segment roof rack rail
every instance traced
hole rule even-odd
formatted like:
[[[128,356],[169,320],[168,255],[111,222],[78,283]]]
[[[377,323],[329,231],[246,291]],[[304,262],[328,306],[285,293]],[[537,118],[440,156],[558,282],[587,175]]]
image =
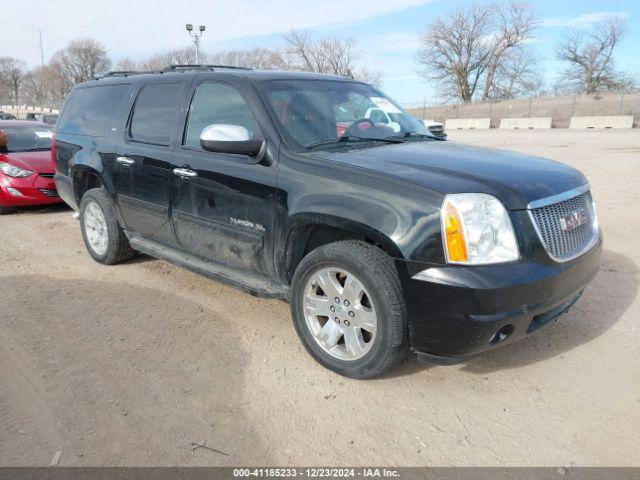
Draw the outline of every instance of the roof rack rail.
[[[166,72],[182,70],[207,70],[224,69],[247,70],[253,70],[250,68],[246,67],[226,65],[212,64],[174,64],[167,67],[162,72]]]
[[[93,79],[98,80],[102,78],[115,77],[126,77],[131,75],[152,74],[159,74],[179,71],[196,70],[213,70],[218,69],[253,70],[250,68],[237,66],[210,64],[173,64],[161,70],[137,71],[132,70],[110,71],[101,75],[95,75]]]
[[[139,72],[135,71],[128,71],[125,70],[121,71],[110,71],[103,75],[103,76],[107,77],[108,76],[126,76],[132,74],[136,74]]]
[[[110,71],[104,74],[94,76],[94,79],[98,80],[102,78],[112,77],[116,77],[121,76],[126,77],[130,75],[150,74],[157,73],[163,73],[159,71],[128,71],[124,70],[122,71]]]

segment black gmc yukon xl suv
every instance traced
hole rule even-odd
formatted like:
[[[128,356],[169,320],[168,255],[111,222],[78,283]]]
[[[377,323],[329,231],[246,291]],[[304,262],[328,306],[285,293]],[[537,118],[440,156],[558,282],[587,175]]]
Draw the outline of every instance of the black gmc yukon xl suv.
[[[79,213],[82,234],[90,255],[101,264],[113,264],[127,260],[139,251],[177,264],[258,295],[289,300],[296,331],[309,353],[325,366],[348,377],[365,378],[382,374],[412,349],[424,360],[453,363],[518,339],[550,323],[569,309],[598,270],[602,240],[587,179],[578,171],[560,163],[503,151],[479,149],[431,138],[425,127],[377,89],[367,84],[331,76],[199,66],[170,68],[156,73],[115,73],[77,86],[66,101],[52,147],[57,169],[55,178],[61,197]],[[378,125],[364,115],[372,107],[388,112],[395,122]],[[357,120],[344,125],[345,111]]]

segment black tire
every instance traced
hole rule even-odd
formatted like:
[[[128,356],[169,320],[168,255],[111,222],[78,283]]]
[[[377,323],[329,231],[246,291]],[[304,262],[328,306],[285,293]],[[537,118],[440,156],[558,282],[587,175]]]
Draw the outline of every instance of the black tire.
[[[409,334],[405,302],[398,273],[393,260],[380,249],[361,241],[347,240],[324,245],[312,251],[301,261],[294,274],[292,282],[292,292],[291,311],[297,333],[308,352],[320,363],[327,368],[347,377],[358,379],[364,379],[378,376],[390,369],[405,357],[409,343]],[[355,360],[342,360],[331,355],[318,344],[306,323],[304,311],[304,297],[307,283],[314,274],[326,267],[343,268],[356,276],[368,291],[376,308],[378,326],[374,343],[363,357]]]
[[[123,262],[132,258],[137,252],[130,247],[128,240],[118,222],[114,213],[114,207],[112,198],[101,188],[96,188],[87,191],[81,199],[80,208],[80,222],[82,234],[87,250],[94,260],[100,263],[108,265],[113,265]],[[108,238],[106,251],[102,254],[97,253],[93,248],[88,240],[85,225],[85,213],[87,206],[91,203],[95,203],[101,210],[106,221],[107,233]]]
[[[0,215],[3,215],[9,213],[13,211],[13,209],[8,207],[4,207],[0,205]]]

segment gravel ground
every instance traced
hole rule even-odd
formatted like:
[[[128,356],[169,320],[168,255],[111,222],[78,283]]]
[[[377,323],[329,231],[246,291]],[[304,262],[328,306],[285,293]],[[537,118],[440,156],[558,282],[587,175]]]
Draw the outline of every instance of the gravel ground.
[[[77,223],[66,208],[29,209],[0,218],[0,465],[48,465],[58,450],[62,452],[59,465],[501,465],[640,466],[640,376],[638,240],[640,233],[640,133],[636,131],[552,131],[451,132],[452,140],[521,151],[569,163],[585,172],[591,181],[605,235],[602,270],[576,307],[560,321],[525,340],[454,367],[429,367],[409,358],[386,378],[369,381],[351,381],[324,370],[305,353],[296,337],[285,302],[258,299],[163,262],[144,257],[111,268],[94,263],[84,249]],[[204,449],[190,450],[190,442],[203,442],[223,453]]]

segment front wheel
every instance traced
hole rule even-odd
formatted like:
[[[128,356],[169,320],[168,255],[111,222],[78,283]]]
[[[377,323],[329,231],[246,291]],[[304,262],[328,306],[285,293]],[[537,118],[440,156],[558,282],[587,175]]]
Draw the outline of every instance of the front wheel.
[[[341,241],[319,247],[307,255],[297,268],[292,281],[292,297],[291,308],[295,327],[302,342],[310,354],[322,365],[342,375],[353,378],[370,378],[381,374],[391,368],[406,355],[409,337],[404,299],[397,270],[392,259],[379,249],[362,241]]]

